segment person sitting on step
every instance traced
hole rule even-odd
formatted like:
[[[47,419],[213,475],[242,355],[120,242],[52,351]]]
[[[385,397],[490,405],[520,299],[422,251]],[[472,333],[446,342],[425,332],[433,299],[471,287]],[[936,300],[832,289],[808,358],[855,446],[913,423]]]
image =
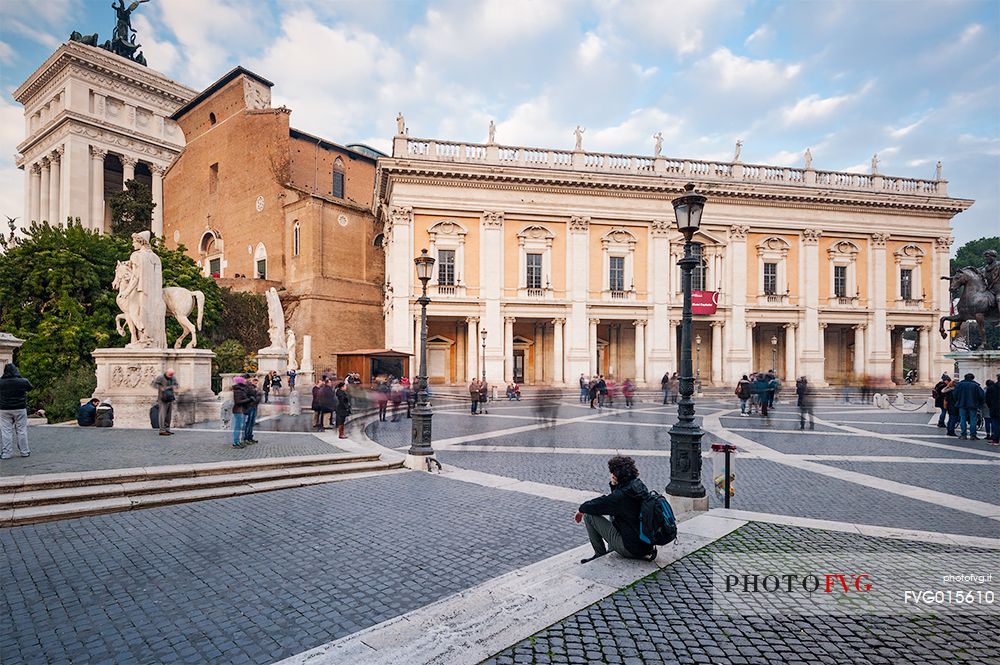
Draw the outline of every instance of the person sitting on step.
[[[608,546],[625,558],[654,560],[656,556],[656,548],[640,540],[640,513],[643,501],[649,491],[639,478],[639,473],[633,458],[626,456],[616,456],[609,459],[607,464],[610,474],[610,493],[590,500],[580,505],[574,521],[584,523],[595,553],[592,557],[580,561],[585,563],[608,554]]]

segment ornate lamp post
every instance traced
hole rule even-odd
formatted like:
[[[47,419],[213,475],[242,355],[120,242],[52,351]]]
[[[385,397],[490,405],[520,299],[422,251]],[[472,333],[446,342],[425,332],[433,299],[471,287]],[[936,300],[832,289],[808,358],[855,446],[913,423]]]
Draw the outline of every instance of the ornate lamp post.
[[[486,382],[486,349],[487,331],[485,328],[480,331],[480,335],[482,342],[482,368],[481,373],[482,377],[481,381]]]
[[[770,341],[772,346],[772,360],[771,367],[777,377],[777,350],[778,338],[773,334]]]
[[[700,397],[702,394],[702,384],[700,376],[701,350],[702,339],[699,333],[695,337],[695,343],[697,351],[696,355],[697,359],[697,362],[695,374],[695,395]]]
[[[417,276],[422,286],[422,295],[417,301],[421,308],[420,344],[419,367],[417,379],[417,388],[416,403],[412,416],[411,444],[407,456],[420,458],[413,463],[414,468],[426,468],[434,453],[431,443],[432,433],[431,424],[432,412],[428,403],[427,352],[427,306],[430,302],[427,293],[427,285],[432,276],[435,259],[428,255],[427,249],[422,249],[420,255],[414,259]]]
[[[692,271],[700,262],[692,253],[692,237],[699,228],[706,200],[704,196],[693,193],[694,185],[689,183],[685,187],[685,194],[672,201],[678,228],[685,240],[683,257],[679,262],[683,295],[683,310],[681,332],[680,392],[681,398],[678,404],[678,421],[670,430],[670,481],[666,488],[668,494],[680,497],[701,498],[706,497],[706,491],[701,481],[701,441],[703,434],[694,417],[692,362],[691,354],[692,322],[692,292],[691,277]]]

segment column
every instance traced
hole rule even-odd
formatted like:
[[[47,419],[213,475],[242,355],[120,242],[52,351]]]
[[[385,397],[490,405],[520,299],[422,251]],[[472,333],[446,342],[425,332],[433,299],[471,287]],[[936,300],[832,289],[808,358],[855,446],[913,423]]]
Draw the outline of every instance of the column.
[[[90,228],[99,231],[104,231],[104,160],[108,152],[91,146],[90,149],[92,170],[90,188],[91,201],[90,212]]]
[[[40,203],[41,179],[41,165],[37,162],[30,165],[30,170],[28,175],[29,181],[29,197],[27,203],[27,221],[29,225],[33,221],[40,221]]]
[[[504,280],[504,242],[503,237],[504,213],[499,211],[486,211],[481,214],[480,233],[479,287],[480,299],[483,303],[483,318],[481,324],[488,330],[486,370],[488,377],[497,382],[513,373],[507,369],[508,358],[512,361],[512,351],[508,354],[505,349],[504,322],[501,306]]]
[[[479,375],[478,366],[478,354],[479,348],[478,329],[479,317],[466,317],[467,329],[466,335],[467,339],[467,357],[466,361],[467,377],[466,381],[470,382]]]
[[[866,360],[865,353],[865,331],[866,325],[862,324],[853,326],[854,334],[854,354],[853,373],[856,380],[863,376],[865,372],[865,364]]]
[[[554,329],[553,339],[554,355],[554,370],[553,383],[558,386],[565,383],[564,366],[564,356],[563,335],[565,319],[561,318],[557,318],[552,321]]]
[[[804,229],[802,240],[802,255],[799,260],[799,271],[804,280],[803,316],[802,325],[800,373],[806,376],[810,383],[815,386],[827,386],[825,379],[824,362],[825,345],[822,328],[819,322],[819,276],[827,274],[820,267],[818,244],[822,232],[817,229]]]
[[[870,375],[880,378],[888,378],[892,372],[892,351],[890,347],[889,328],[887,321],[887,282],[886,243],[890,234],[883,232],[876,232],[871,235],[869,269],[872,278],[873,292],[873,313],[871,334],[872,336],[868,367]]]
[[[722,343],[723,327],[723,322],[719,321],[714,321],[710,323],[712,331],[711,348],[711,359],[712,363],[711,374],[711,381],[713,385],[718,386],[723,384],[723,347]]]
[[[670,255],[670,236],[672,229],[670,220],[653,220],[651,224],[650,252],[647,261],[649,265],[648,277],[650,285],[648,289],[652,302],[652,310],[649,325],[648,378],[657,381],[666,372],[673,371],[677,365],[673,347],[673,327],[669,317],[670,311],[670,276],[674,265]]]
[[[39,196],[40,204],[39,213],[40,221],[47,221],[51,223],[49,212],[50,196],[50,171],[51,167],[49,157],[43,157],[41,161],[41,175]]]
[[[903,344],[902,327],[899,332],[894,334],[895,325],[887,325],[887,333],[892,351],[892,364],[891,379],[899,385],[905,384],[904,377],[905,373],[903,360]]]
[[[49,215],[52,225],[61,225],[64,221],[60,207],[61,183],[61,174],[63,147],[59,146],[50,153],[50,178],[48,195],[49,199]]]
[[[920,382],[930,385],[934,383],[931,371],[931,351],[929,341],[929,337],[930,327],[921,325],[918,329],[918,376]]]
[[[152,223],[151,230],[154,235],[162,238],[164,233],[163,228],[164,213],[163,208],[163,175],[166,169],[163,167],[155,164],[150,166],[152,177],[152,199],[155,206],[152,213]]]
[[[127,188],[125,183],[135,178],[135,167],[139,161],[135,158],[127,156],[121,156],[120,159],[123,169],[123,182],[122,187],[123,191]]]
[[[566,248],[566,276],[567,294],[571,303],[565,335],[566,356],[564,374],[573,377],[585,373],[593,374],[594,362],[593,354],[589,353],[591,344],[588,334],[589,258],[589,227],[590,219],[586,217],[571,217],[568,226],[569,231]]]
[[[747,343],[747,338],[738,332],[743,330],[746,322],[747,282],[747,235],[750,229],[749,225],[732,225],[729,230],[729,243],[726,249],[730,264],[725,272],[728,294],[724,294],[730,301],[730,312],[729,316],[730,332],[727,336],[726,365],[729,371],[724,374],[724,380],[734,383],[743,375],[752,371],[752,356],[751,345]]]
[[[822,385],[827,385],[825,378],[825,331],[828,325],[826,322],[822,322],[819,325],[820,359],[819,357],[818,376],[820,377]]]
[[[760,370],[760,368],[754,366],[756,361],[753,339],[753,330],[756,325],[756,322],[746,322],[746,348],[748,349],[749,361],[749,369],[747,373]]]
[[[645,368],[646,364],[645,345],[646,324],[645,320],[640,319],[633,322],[635,329],[635,342],[634,346],[635,364],[635,383],[640,386],[646,382],[646,373]]]
[[[600,320],[592,317],[589,321],[589,376],[594,376],[598,374],[597,363],[597,342],[598,338],[597,327]]]
[[[935,269],[932,275],[934,312],[935,322],[940,317],[950,315],[950,283],[939,278],[950,273],[950,247],[954,239],[949,236],[943,236],[935,239],[933,256]],[[943,338],[935,331],[933,338],[933,354],[931,374],[932,379],[953,368],[953,361],[945,356],[950,350],[950,338]],[[927,352],[932,352],[930,347]]]
[[[680,323],[675,320],[667,320],[666,341],[669,361],[663,372],[671,373],[679,371],[679,357],[677,345],[677,327]],[[653,374],[653,380],[657,378],[657,374]]]
[[[536,323],[534,326],[533,348],[534,356],[534,384],[540,384],[544,382],[544,337],[545,323]]]
[[[513,381],[513,327],[516,317],[504,317],[504,374],[504,381],[508,383]]]
[[[786,383],[797,379],[796,370],[796,332],[797,324],[785,324],[783,327],[785,331],[785,379]]]

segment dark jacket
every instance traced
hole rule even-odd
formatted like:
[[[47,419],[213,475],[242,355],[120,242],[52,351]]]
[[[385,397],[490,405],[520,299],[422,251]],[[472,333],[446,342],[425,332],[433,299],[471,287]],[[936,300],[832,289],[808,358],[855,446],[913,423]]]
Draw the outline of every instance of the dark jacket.
[[[758,377],[752,384],[752,393],[759,396],[766,395],[769,389],[769,381],[762,377]]]
[[[643,542],[639,537],[640,523],[639,518],[642,502],[648,493],[648,488],[637,478],[621,486],[611,486],[611,493],[585,502],[579,508],[579,512],[586,514],[613,516],[613,524],[620,534],[626,549],[635,556],[639,557],[649,555],[652,551],[652,546]]]
[[[313,411],[317,411],[321,409],[321,386],[312,386],[312,399],[311,408]]]
[[[350,401],[350,397],[345,389],[338,389],[335,394],[336,403],[335,407],[335,411],[338,418],[346,418],[351,412]]]
[[[320,393],[319,395],[321,408],[327,411],[333,411],[337,400],[333,387],[325,383],[320,389]]]
[[[96,418],[94,423],[96,427],[113,427],[114,421],[114,413],[112,405],[106,402],[100,405],[96,410]]]
[[[18,410],[27,408],[27,402],[26,395],[33,387],[29,381],[21,376],[16,366],[9,362],[5,367],[0,382],[0,410]]]
[[[253,399],[248,395],[247,388],[247,384],[233,384],[233,413],[246,413],[249,409]]]
[[[992,418],[996,418],[1000,413],[1000,383],[995,383],[988,387],[985,392],[985,403],[990,412]]]
[[[79,426],[84,427],[94,426],[96,422],[96,416],[97,408],[89,401],[81,406],[78,411],[77,420]]]
[[[736,390],[736,394],[739,399],[749,399],[752,393],[751,383],[747,380],[743,380],[741,379],[738,383]]]
[[[246,406],[246,412],[255,407],[262,401],[262,394],[253,384],[248,382],[249,383],[244,384],[247,397],[249,401]]]
[[[797,406],[802,407],[812,407],[813,405],[812,390],[806,381],[797,381],[796,384]]]
[[[979,407],[985,399],[985,395],[983,390],[979,384],[973,380],[962,380],[957,385],[954,391],[954,398],[956,406],[960,409],[975,409]]]
[[[176,395],[179,385],[176,377],[167,377],[166,374],[162,374],[152,381],[152,386],[157,389],[157,401],[175,401]],[[163,399],[166,397],[172,397],[169,399]]]
[[[941,390],[948,385],[948,382],[942,380],[937,383],[932,390],[932,396],[934,400],[934,404],[935,408],[941,408],[945,406],[944,399],[944,395]]]

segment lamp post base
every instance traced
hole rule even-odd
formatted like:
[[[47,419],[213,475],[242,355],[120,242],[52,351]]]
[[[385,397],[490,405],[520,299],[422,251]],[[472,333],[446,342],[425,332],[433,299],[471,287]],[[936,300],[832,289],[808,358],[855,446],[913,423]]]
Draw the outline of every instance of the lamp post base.
[[[440,464],[433,454],[427,455],[420,455],[408,453],[403,462],[404,467],[414,470],[423,471],[433,471],[435,467],[440,469]]]
[[[709,500],[707,495],[702,497],[691,497],[677,496],[668,494],[665,497],[668,501],[674,514],[678,516],[694,512],[704,512],[709,510]]]

